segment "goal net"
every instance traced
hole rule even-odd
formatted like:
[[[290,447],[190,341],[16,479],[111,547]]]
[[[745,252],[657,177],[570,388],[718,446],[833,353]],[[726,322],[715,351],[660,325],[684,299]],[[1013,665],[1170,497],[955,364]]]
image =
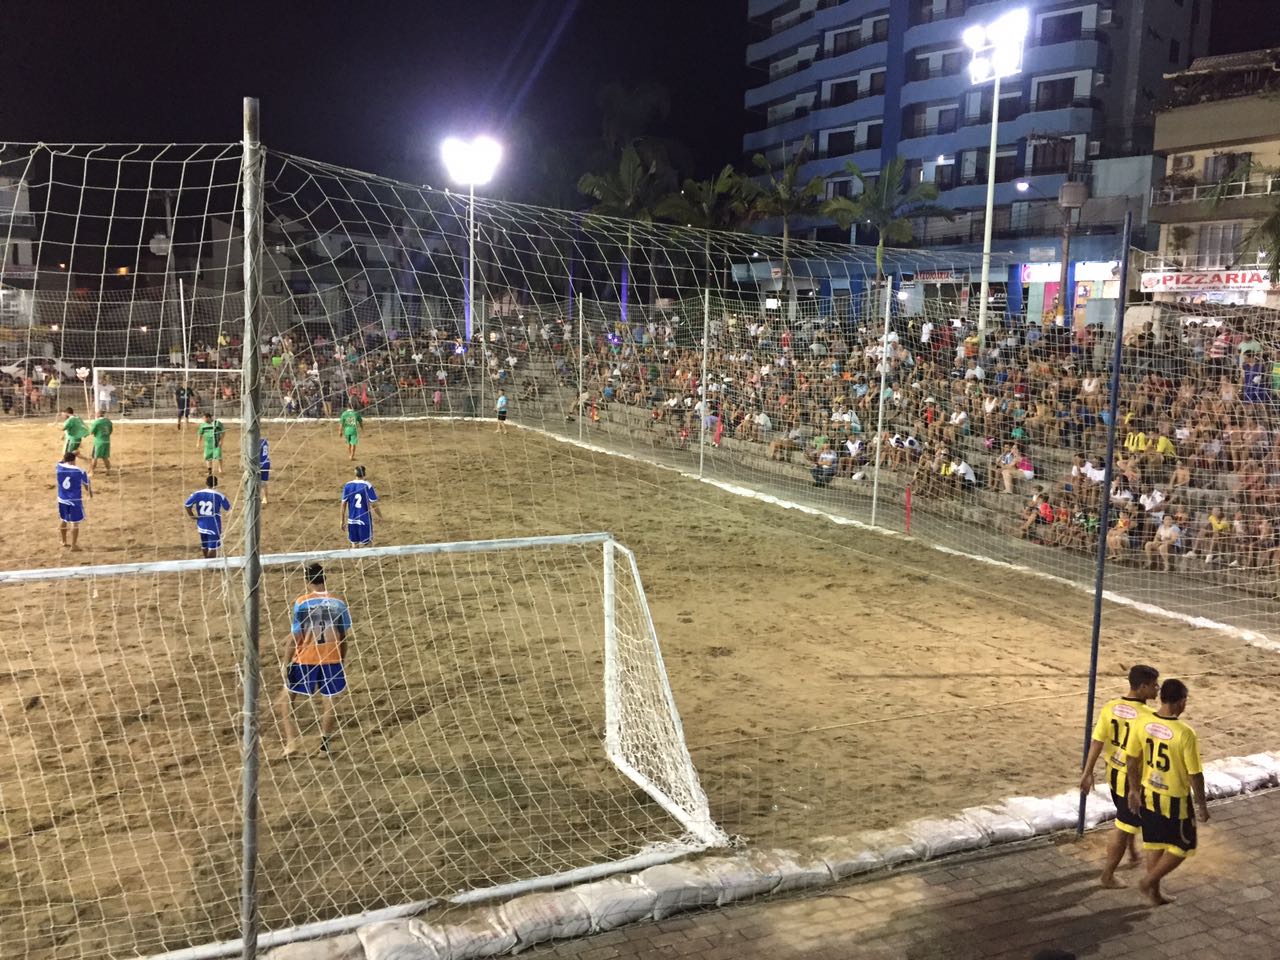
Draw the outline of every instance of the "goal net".
[[[724,841],[692,767],[633,554],[605,533],[264,556],[260,910],[268,932],[487,888],[523,889],[648,864]],[[240,664],[238,560],[0,573],[0,591],[25,644],[6,646],[5,668],[19,688],[15,709],[4,711],[8,795],[6,888],[14,893],[0,913],[10,950],[26,955],[132,956],[236,935],[239,872],[238,823]],[[339,721],[327,752],[320,752],[319,697],[295,697],[291,712],[303,749],[283,758],[284,639],[289,637],[291,600],[308,591],[301,565],[319,560],[325,564],[327,588],[348,603],[353,621],[344,692],[334,699]]]

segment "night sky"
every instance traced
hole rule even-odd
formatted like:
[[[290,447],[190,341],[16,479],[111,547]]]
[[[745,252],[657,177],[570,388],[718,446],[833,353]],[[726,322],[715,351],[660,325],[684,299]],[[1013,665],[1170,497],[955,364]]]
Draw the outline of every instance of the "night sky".
[[[438,143],[447,133],[486,129],[514,145],[494,192],[524,199],[532,164],[518,154],[592,138],[600,127],[595,95],[604,82],[658,80],[673,92],[673,110],[664,133],[688,144],[699,177],[741,157],[746,0],[409,0],[199,3],[143,0],[112,4],[43,0],[23,5],[0,58],[0,141],[233,141],[240,137],[240,97],[254,94],[262,100],[262,136],[269,147],[417,182],[442,185]],[[1213,51],[1226,52],[1280,44],[1280,18],[1258,16],[1264,0],[1216,0]]]

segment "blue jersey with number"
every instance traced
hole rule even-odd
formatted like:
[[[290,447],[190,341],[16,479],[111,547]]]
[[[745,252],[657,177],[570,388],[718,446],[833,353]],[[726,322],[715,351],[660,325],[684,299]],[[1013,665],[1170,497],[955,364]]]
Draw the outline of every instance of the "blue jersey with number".
[[[212,489],[202,489],[191,494],[185,502],[185,507],[194,509],[197,522],[197,529],[203,534],[220,537],[222,532],[221,513],[231,510],[231,505],[227,497],[220,492]]]
[[[57,499],[60,504],[78,504],[82,502],[82,489],[90,483],[88,474],[84,469],[69,463],[59,462],[56,466]]]
[[[269,444],[267,438],[262,438],[260,441],[259,461],[261,470],[269,470],[271,466],[269,451]]]
[[[346,483],[343,489],[342,499],[347,509],[347,521],[349,530],[354,534],[358,531],[368,531],[372,528],[371,505],[379,499],[371,483],[363,480],[354,480]]]

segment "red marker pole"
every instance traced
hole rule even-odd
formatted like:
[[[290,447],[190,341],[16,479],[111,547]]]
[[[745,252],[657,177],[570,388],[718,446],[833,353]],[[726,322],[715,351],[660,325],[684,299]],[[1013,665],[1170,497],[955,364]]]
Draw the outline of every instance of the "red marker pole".
[[[905,489],[905,533],[910,536],[912,501],[912,495],[911,486],[907,485]]]

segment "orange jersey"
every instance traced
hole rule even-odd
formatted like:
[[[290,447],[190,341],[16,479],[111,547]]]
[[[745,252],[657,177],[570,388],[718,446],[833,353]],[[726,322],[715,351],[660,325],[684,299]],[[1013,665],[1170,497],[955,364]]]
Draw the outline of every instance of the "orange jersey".
[[[296,644],[293,662],[307,665],[342,663],[341,643],[351,628],[350,613],[345,601],[325,591],[311,591],[297,598],[293,604],[292,631]]]

